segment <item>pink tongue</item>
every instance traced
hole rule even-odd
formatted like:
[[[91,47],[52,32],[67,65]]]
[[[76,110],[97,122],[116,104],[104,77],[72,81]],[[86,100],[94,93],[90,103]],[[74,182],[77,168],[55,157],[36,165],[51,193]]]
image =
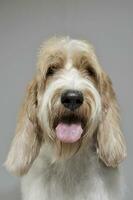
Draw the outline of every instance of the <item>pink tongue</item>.
[[[59,123],[57,127],[56,128],[56,132],[57,138],[61,141],[65,143],[73,143],[79,140],[81,136],[82,132],[83,134],[83,128],[82,130],[81,124],[73,124],[69,125],[64,123]]]

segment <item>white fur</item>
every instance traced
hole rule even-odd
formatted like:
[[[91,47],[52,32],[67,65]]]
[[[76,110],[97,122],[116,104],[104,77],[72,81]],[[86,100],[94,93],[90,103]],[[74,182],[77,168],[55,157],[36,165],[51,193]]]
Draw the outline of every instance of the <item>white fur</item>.
[[[42,147],[42,148],[38,157],[27,175],[22,178],[22,184],[23,200],[122,200],[123,195],[124,191],[124,187],[120,173],[117,169],[107,168],[100,164],[95,153],[94,153],[88,148],[81,153],[75,156],[68,160],[64,161],[59,161],[56,163],[52,163],[52,159],[51,157],[54,153],[47,144]]]

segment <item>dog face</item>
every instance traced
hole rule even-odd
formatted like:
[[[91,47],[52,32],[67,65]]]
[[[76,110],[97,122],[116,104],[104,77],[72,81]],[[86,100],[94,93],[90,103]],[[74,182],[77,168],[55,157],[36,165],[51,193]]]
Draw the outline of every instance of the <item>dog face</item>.
[[[99,81],[101,73],[100,68],[94,64],[94,67],[91,53],[93,53],[92,49],[85,44],[78,41],[72,41],[67,42],[63,40],[58,43],[51,49],[43,48],[44,53],[42,58],[42,51],[41,54],[40,59],[44,61],[41,66],[39,65],[40,74],[39,75],[43,74],[43,80],[40,80],[40,84],[45,81],[44,86],[41,93],[42,93],[39,104],[38,117],[41,126],[44,131],[45,135],[45,140],[48,139],[52,140],[57,147],[58,155],[63,156],[69,156],[74,153],[78,149],[81,144],[90,140],[97,126],[97,124],[100,118],[101,106],[101,101],[99,87]]]
[[[27,91],[27,95],[22,109],[17,128],[17,132],[7,159],[6,166],[12,171],[20,175],[26,173],[37,156],[43,142],[47,142],[54,147],[56,159],[65,159],[73,155],[87,145],[92,144],[96,147],[98,155],[107,166],[115,167],[125,156],[126,152],[124,140],[120,130],[118,110],[114,91],[110,80],[99,64],[93,49],[90,45],[85,42],[63,38],[60,39],[54,38],[43,45],[39,54],[38,69],[35,77],[29,86]],[[17,159],[17,150],[19,147],[22,159]]]

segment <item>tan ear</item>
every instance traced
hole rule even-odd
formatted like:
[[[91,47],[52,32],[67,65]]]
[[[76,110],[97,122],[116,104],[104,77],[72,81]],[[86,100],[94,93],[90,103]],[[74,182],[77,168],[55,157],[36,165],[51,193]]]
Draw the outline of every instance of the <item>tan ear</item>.
[[[40,143],[38,131],[38,127],[36,114],[37,104],[37,85],[36,80],[34,80],[28,85],[26,96],[24,100],[24,104],[22,105],[20,114],[16,130],[16,134],[12,142],[11,146],[5,165],[8,170],[17,175],[22,175],[28,172],[29,169],[39,152],[40,147]]]
[[[126,148],[124,138],[122,134],[120,126],[120,122],[119,111],[116,99],[114,90],[113,89],[112,84],[109,78],[106,74],[102,74],[101,88],[102,108],[102,114],[101,121],[98,128],[97,139],[97,152],[100,158],[106,165],[107,166],[113,167],[117,167],[120,162],[126,157]]]

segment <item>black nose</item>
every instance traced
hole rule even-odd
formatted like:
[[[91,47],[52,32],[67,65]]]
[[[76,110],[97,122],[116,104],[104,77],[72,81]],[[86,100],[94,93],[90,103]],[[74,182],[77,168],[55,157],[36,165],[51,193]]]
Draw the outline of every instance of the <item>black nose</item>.
[[[81,106],[83,102],[83,96],[82,92],[75,90],[66,90],[66,91],[62,93],[61,100],[61,102],[64,106],[72,111],[73,111]]]

